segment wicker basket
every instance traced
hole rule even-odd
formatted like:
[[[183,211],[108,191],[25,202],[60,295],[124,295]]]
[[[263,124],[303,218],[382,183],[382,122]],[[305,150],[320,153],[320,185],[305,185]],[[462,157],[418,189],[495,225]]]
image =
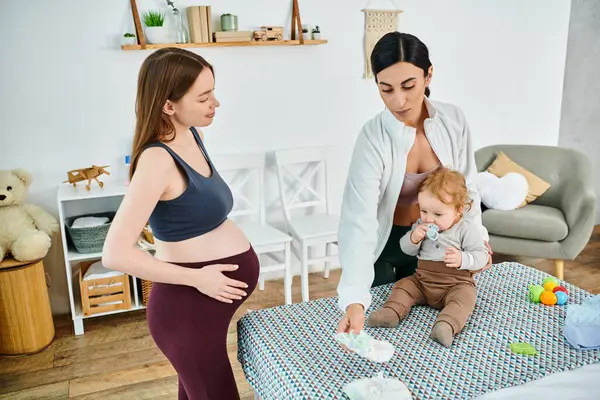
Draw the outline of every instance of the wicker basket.
[[[65,220],[66,229],[75,248],[80,253],[92,253],[101,252],[109,229],[116,212],[105,212],[103,213],[81,215],[68,218]],[[72,225],[75,220],[82,217],[109,217],[109,222],[105,224],[93,227],[73,228]]]
[[[142,302],[143,306],[147,306],[148,301],[152,287],[152,282],[147,280],[141,279],[140,280],[141,284]]]

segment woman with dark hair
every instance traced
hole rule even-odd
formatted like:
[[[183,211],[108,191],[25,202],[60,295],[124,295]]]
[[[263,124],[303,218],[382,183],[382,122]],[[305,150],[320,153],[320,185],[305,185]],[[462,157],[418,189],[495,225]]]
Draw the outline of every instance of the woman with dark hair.
[[[490,255],[492,250],[487,243],[489,236],[481,221],[480,198],[472,182],[477,173],[470,131],[464,113],[455,105],[429,100],[433,69],[427,46],[413,35],[397,32],[390,32],[381,38],[372,51],[370,62],[385,109],[376,115],[363,126],[355,144],[343,197],[339,233],[339,244],[342,273],[338,288],[339,306],[344,313],[337,332],[358,332],[363,329],[366,311],[372,302],[369,288],[395,282],[414,273],[417,266],[417,258],[403,253],[400,247],[400,238],[408,232],[420,216],[417,201],[418,187],[431,171],[442,165],[460,171],[466,178],[473,205],[464,217],[475,222],[480,228]],[[491,256],[485,269],[491,266]]]
[[[103,251],[103,265],[154,282],[147,308],[147,322],[154,341],[172,364],[179,377],[179,399],[210,400],[238,400],[239,395],[227,352],[226,341],[228,328],[234,313],[256,286],[259,272],[258,258],[242,231],[227,217],[233,206],[232,193],[215,168],[204,145],[202,133],[195,128],[212,124],[219,103],[214,92],[215,83],[213,67],[201,56],[183,49],[165,48],[155,52],[144,61],[139,72],[136,105],[136,122],[130,173],[131,183],[108,232]],[[147,221],[151,226],[155,240],[156,251],[154,258],[135,245]]]

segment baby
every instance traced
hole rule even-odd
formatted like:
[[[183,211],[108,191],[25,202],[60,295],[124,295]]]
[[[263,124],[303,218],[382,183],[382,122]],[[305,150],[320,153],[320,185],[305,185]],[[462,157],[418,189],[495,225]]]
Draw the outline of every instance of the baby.
[[[488,251],[478,225],[463,218],[463,210],[470,205],[465,179],[461,173],[441,167],[430,174],[419,187],[418,202],[420,210],[420,218],[400,241],[402,252],[419,258],[417,271],[411,276],[399,280],[394,286],[390,296],[382,308],[371,313],[366,325],[373,327],[395,327],[408,315],[412,306],[427,304],[441,311],[432,329],[431,338],[446,347],[450,347],[456,335],[462,330],[474,308],[476,299],[476,289],[473,277],[475,271],[484,267],[488,261]]]

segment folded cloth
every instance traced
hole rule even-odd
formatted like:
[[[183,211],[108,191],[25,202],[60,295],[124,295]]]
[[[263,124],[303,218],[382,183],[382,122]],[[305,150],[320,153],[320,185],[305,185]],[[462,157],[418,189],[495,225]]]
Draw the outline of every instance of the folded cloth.
[[[109,217],[80,217],[76,219],[72,224],[72,228],[86,228],[98,226],[103,225],[109,222]]]
[[[124,273],[119,271],[107,269],[107,268],[103,266],[101,260],[94,263],[88,268],[83,277],[83,281],[84,280],[98,279],[124,275]]]
[[[351,382],[344,387],[344,393],[352,400],[411,400],[412,396],[410,390],[402,381],[383,377],[383,373],[379,372],[376,377],[359,379]]]
[[[394,348],[392,344],[388,342],[377,340],[368,335],[363,329],[358,335],[353,333],[338,333],[335,337],[337,341],[344,345],[350,350],[371,361],[381,363],[389,361],[392,357],[394,353]]]
[[[568,342],[575,348],[584,350],[589,349],[600,349],[600,295],[595,295],[583,301],[580,305],[576,304],[572,304],[568,305],[563,330],[563,334]]]

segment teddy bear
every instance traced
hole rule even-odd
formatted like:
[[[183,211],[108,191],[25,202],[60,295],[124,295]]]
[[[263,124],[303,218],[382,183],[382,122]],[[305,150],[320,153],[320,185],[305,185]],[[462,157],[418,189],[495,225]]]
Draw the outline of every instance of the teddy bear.
[[[10,253],[17,261],[33,261],[43,258],[47,253],[51,245],[51,235],[59,230],[59,226],[57,220],[45,210],[35,205],[24,203],[33,177],[27,170],[21,169],[0,170],[0,262]]]

